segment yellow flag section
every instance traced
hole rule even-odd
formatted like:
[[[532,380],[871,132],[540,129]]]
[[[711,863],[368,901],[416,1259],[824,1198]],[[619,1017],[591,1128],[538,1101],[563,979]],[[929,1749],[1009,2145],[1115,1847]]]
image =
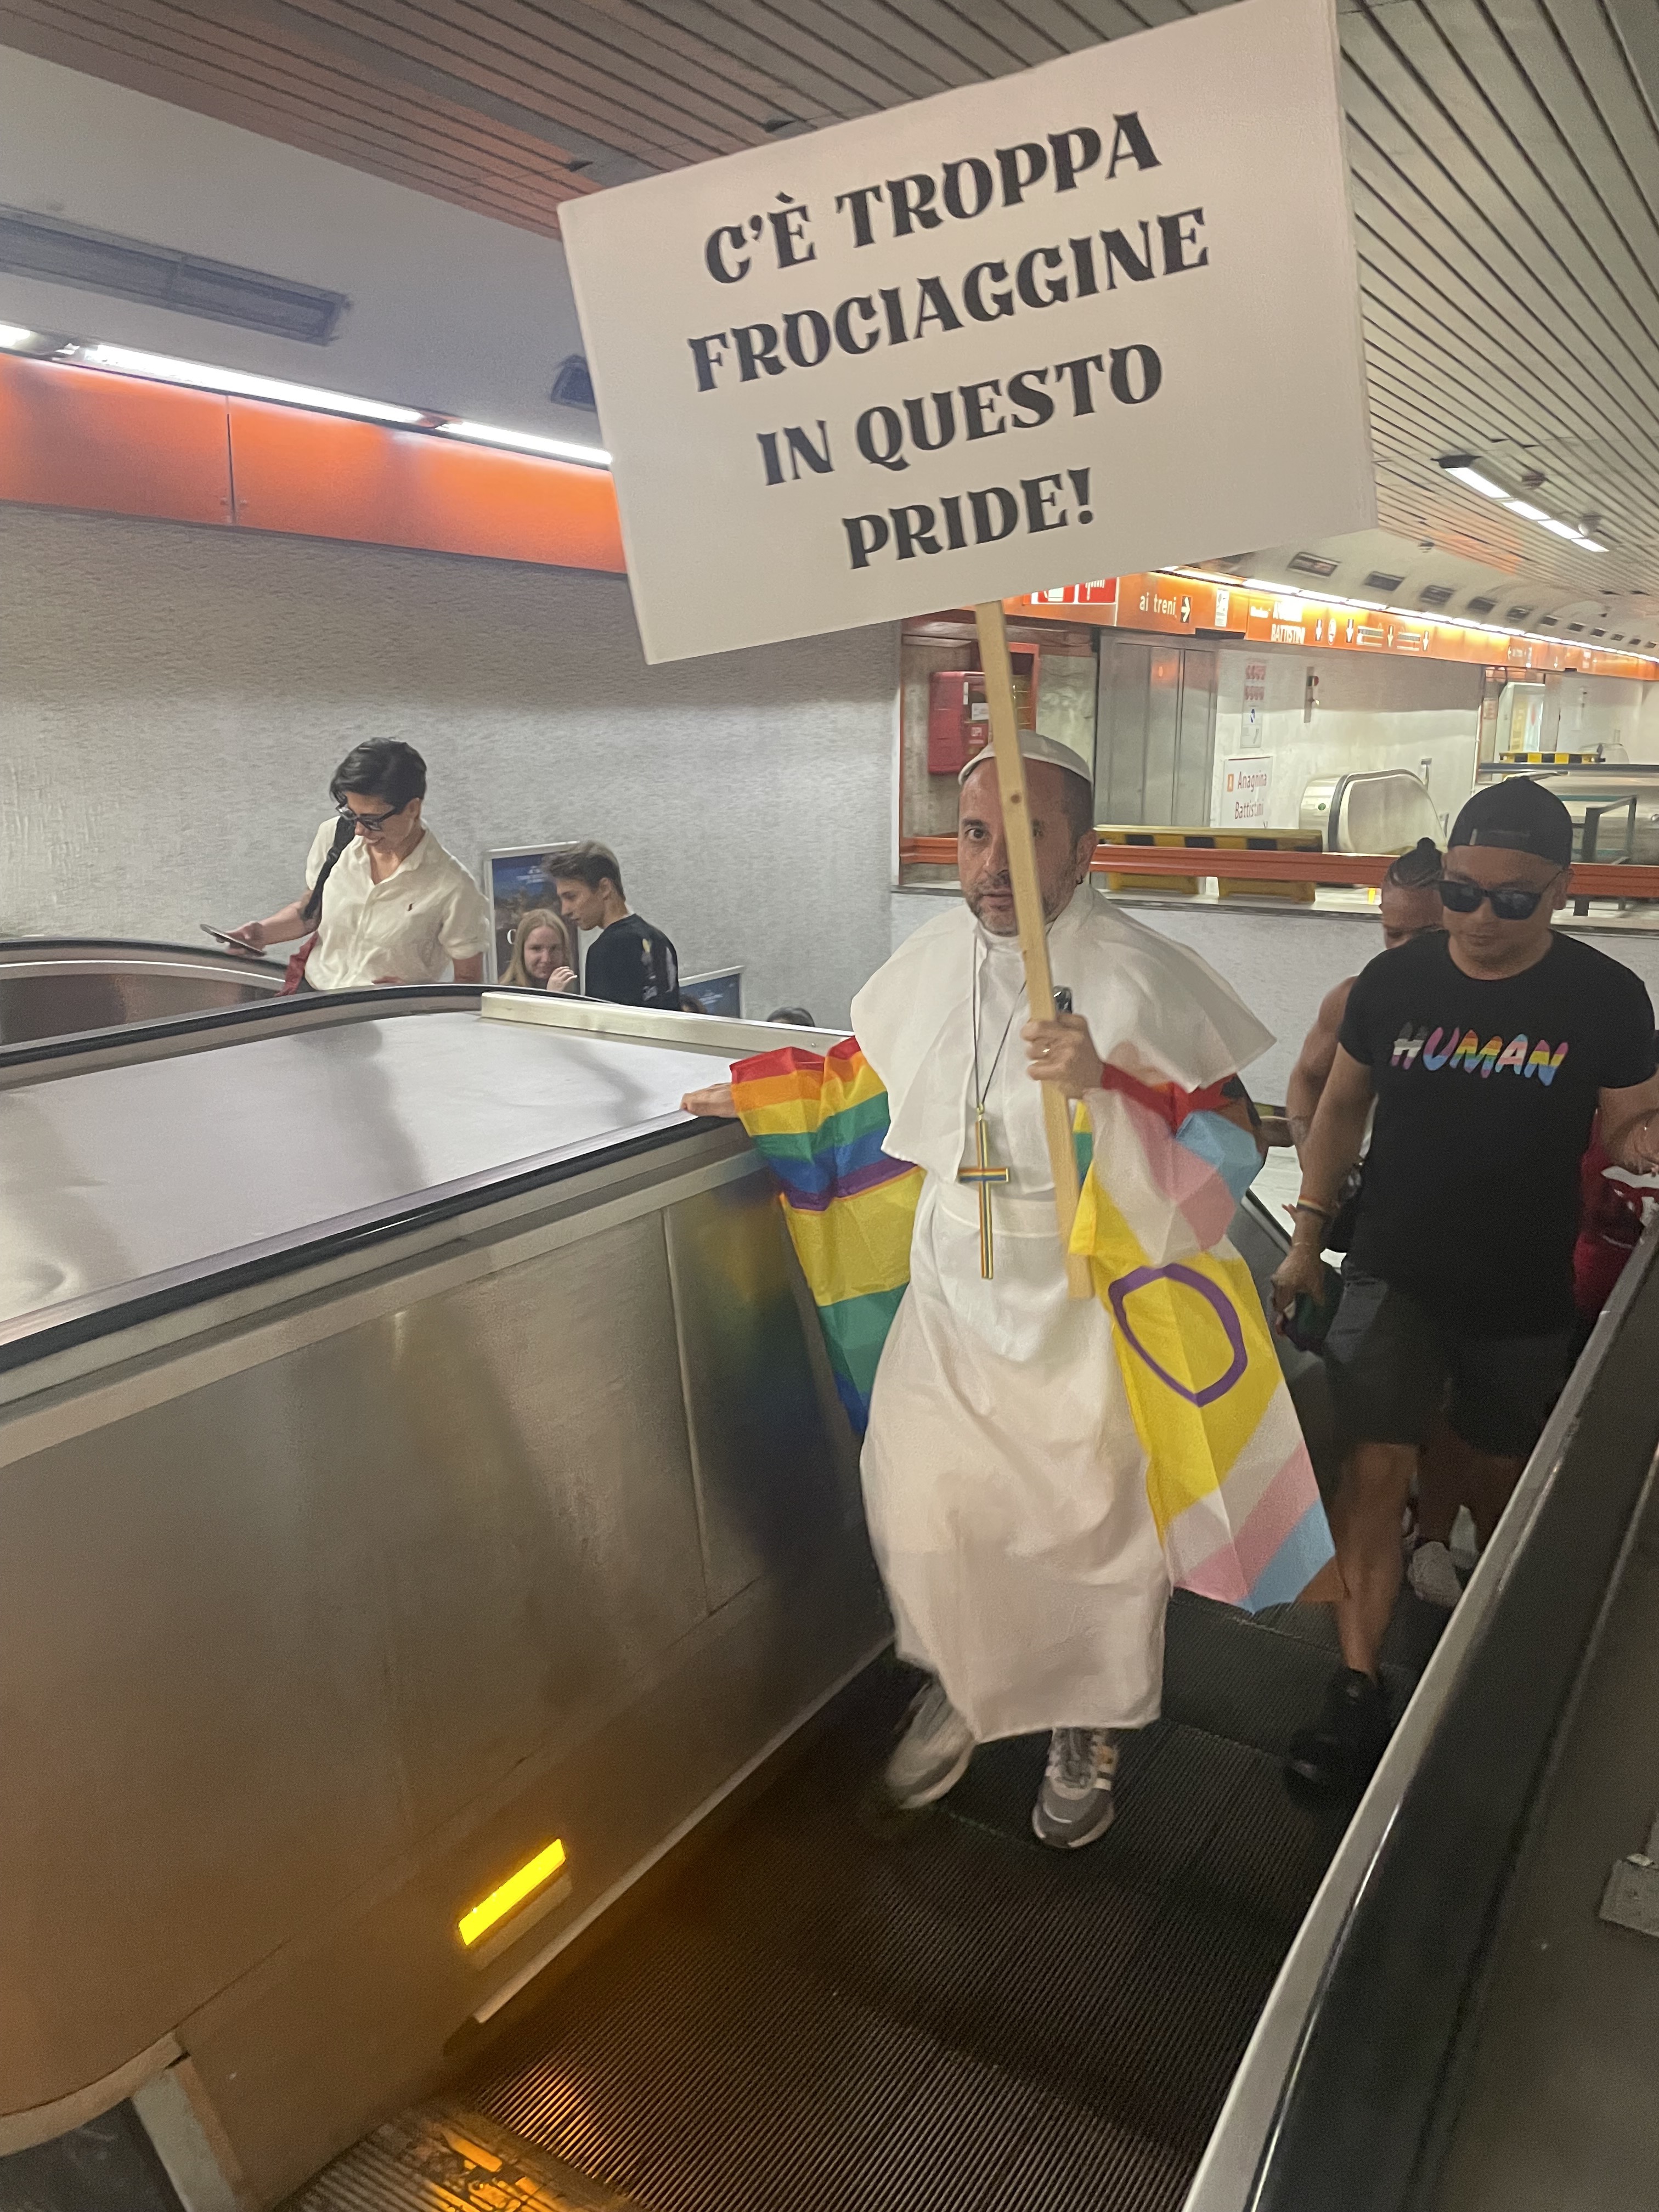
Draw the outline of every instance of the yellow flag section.
[[[1097,1293],[1111,1315],[1113,1345],[1146,1461],[1146,1486],[1173,1583],[1251,1611],[1295,1599],[1334,1553],[1310,1462],[1249,1268],[1219,1235],[1208,1234],[1221,1205],[1230,1212],[1236,1177],[1226,1172],[1240,1133],[1216,1113],[1170,1114],[1149,1087],[1137,1084],[1091,1099],[1093,1157],[1073,1230],[1073,1249],[1090,1257]]]

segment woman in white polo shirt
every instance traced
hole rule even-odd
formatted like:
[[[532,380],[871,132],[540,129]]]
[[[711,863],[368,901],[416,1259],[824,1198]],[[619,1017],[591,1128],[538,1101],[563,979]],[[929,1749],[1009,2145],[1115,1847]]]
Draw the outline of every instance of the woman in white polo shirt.
[[[413,747],[398,741],[371,741],[352,750],[330,781],[337,816],[318,830],[307,865],[307,892],[276,914],[233,933],[256,951],[312,933],[302,975],[307,987],[325,990],[441,981],[452,965],[457,982],[479,982],[492,926],[488,903],[470,874],[445,850],[421,819],[427,781],[425,763]]]

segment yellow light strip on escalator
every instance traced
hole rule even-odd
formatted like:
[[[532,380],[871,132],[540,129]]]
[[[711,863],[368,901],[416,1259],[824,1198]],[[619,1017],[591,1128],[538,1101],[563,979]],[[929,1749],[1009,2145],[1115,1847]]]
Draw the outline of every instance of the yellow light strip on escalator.
[[[471,1948],[559,1872],[566,1863],[566,1850],[562,1840],[556,1838],[463,1916],[457,1927],[463,1945]]]

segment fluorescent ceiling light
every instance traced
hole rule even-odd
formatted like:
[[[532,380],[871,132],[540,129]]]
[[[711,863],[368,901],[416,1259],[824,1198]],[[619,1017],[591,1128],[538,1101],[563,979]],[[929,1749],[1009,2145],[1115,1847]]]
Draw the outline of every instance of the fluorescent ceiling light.
[[[1547,515],[1540,518],[1540,526],[1565,539],[1576,542],[1580,539],[1581,534],[1576,526],[1565,523]]]
[[[1510,509],[1526,520],[1535,522],[1542,522],[1548,520],[1546,511],[1524,500],[1509,499],[1506,503]]]
[[[1442,463],[1446,473],[1486,496],[1506,501],[1510,495],[1504,488],[1472,465],[1465,464],[1449,465]]]
[[[11,349],[33,343],[38,334],[24,327],[0,322],[0,349]]]
[[[1603,553],[1608,550],[1606,545],[1588,536],[1580,535],[1577,542],[1586,550]]]
[[[76,359],[94,368],[167,383],[392,424],[415,425],[425,419],[422,410],[264,376],[161,356],[119,346],[100,343],[77,351]]]
[[[465,419],[447,422],[439,426],[444,434],[472,441],[603,467],[611,465],[611,455],[605,450],[538,434],[514,430]]]

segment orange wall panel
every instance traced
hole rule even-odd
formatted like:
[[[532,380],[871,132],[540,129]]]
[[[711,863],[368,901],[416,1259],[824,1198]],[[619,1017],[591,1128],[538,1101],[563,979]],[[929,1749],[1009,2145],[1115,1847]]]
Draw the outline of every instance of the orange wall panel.
[[[624,567],[613,484],[605,471],[465,444],[428,433],[404,432],[248,400],[228,402],[237,522],[255,529],[617,573]]]
[[[111,376],[106,373],[0,355],[0,500],[217,525],[233,521],[225,401],[222,396]]]

